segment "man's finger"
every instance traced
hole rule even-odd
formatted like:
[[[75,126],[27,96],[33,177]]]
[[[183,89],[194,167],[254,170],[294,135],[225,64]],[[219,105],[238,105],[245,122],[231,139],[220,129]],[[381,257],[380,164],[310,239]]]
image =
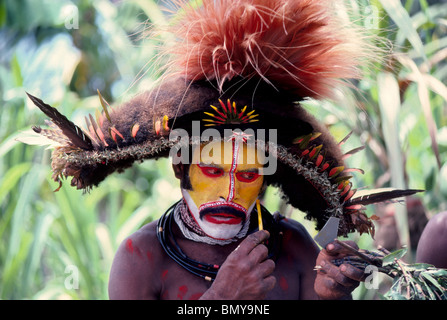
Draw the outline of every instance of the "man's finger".
[[[264,278],[269,276],[274,272],[276,265],[274,261],[270,259],[268,259],[266,260],[260,264],[258,268],[260,273]]]
[[[234,253],[245,256],[249,254],[256,247],[268,239],[270,235],[268,231],[264,230],[260,230],[246,237],[240,244],[233,252]]]
[[[361,270],[351,265],[347,264],[342,264],[340,267],[340,272],[345,276],[357,282],[364,281],[365,277],[365,273]]]
[[[268,249],[265,245],[261,244],[258,244],[257,246],[253,248],[251,252],[249,254],[250,259],[253,263],[257,264],[262,262],[268,258]]]
[[[331,278],[337,283],[343,287],[356,287],[359,283],[357,279],[351,278],[352,274],[351,275],[352,270],[348,270],[349,268],[350,267],[355,268],[351,266],[345,265],[341,265],[344,267],[338,267],[332,264],[333,263],[325,262],[322,267],[321,271],[327,275],[327,277]],[[345,273],[342,271],[344,269]]]
[[[340,257],[348,255],[352,255],[352,252],[336,242],[331,242],[326,246],[325,250],[327,254],[334,257],[336,256],[340,256]],[[350,246],[354,249],[358,250],[358,246],[352,241],[345,241],[344,243]]]
[[[273,276],[268,276],[263,280],[264,290],[267,292],[271,290],[275,287],[276,283],[276,278]]]

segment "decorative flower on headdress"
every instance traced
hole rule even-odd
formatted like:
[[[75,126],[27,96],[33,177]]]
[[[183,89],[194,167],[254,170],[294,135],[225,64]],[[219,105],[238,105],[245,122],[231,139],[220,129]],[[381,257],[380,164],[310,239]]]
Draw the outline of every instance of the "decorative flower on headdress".
[[[254,114],[255,110],[249,111],[251,112],[246,112],[247,106],[243,107],[241,111],[238,111],[237,107],[235,102],[231,103],[231,102],[228,98],[226,107],[225,104],[220,98],[219,100],[221,107],[221,111],[216,107],[212,105],[211,106],[216,113],[205,112],[203,113],[213,118],[211,119],[203,119],[203,121],[208,122],[205,126],[213,126],[227,124],[243,124],[260,121],[254,118],[259,116],[258,114]]]

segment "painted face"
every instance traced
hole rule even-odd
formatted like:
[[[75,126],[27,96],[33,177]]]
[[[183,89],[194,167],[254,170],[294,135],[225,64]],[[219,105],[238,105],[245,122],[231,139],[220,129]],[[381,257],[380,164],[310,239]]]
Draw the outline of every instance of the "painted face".
[[[250,213],[261,191],[263,184],[262,166],[257,160],[255,148],[240,141],[233,140],[228,142],[212,142],[195,148],[193,155],[193,162],[190,166],[189,176],[192,190],[182,190],[183,196],[194,219],[207,236],[217,239],[232,239],[249,223]]]

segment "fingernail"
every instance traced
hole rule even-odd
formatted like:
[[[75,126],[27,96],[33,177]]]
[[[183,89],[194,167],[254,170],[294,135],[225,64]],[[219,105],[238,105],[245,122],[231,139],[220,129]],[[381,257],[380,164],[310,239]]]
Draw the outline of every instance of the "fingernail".
[[[341,265],[340,268],[341,271],[344,272],[348,269],[347,268],[345,265]]]
[[[323,259],[323,261],[321,261],[320,266],[323,267],[324,267],[326,263]]]
[[[329,244],[327,247],[327,251],[328,250],[330,251],[334,249],[334,245],[333,244]]]

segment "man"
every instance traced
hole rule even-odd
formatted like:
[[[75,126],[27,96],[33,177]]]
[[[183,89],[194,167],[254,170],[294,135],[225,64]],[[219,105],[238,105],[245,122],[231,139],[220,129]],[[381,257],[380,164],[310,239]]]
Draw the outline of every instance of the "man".
[[[349,79],[360,77],[360,62],[371,56],[362,33],[337,13],[333,1],[325,0],[203,0],[201,6],[184,5],[173,25],[174,44],[168,47],[168,67],[156,87],[135,97],[120,107],[110,110],[100,95],[104,113],[86,119],[88,134],[40,99],[29,95],[32,101],[53,120],[53,130],[34,127],[36,132],[59,143],[52,154],[53,179],[61,184],[62,178],[71,177],[71,185],[84,190],[94,187],[115,171],[119,172],[142,160],[170,156],[175,159],[176,151],[193,147],[192,162],[189,155],[174,163],[174,170],[180,181],[183,198],[156,221],[147,225],[124,241],[118,251],[112,267],[109,289],[111,298],[182,299],[346,299],[364,275],[347,263],[337,267],[331,261],[347,255],[337,244],[330,244],[321,252],[303,227],[296,222],[272,215],[257,202],[266,185],[278,187],[290,205],[300,210],[321,229],[330,216],[339,219],[338,236],[345,236],[352,232],[374,233],[374,225],[366,214],[364,205],[401,196],[400,190],[356,197],[350,181],[353,169],[347,168],[344,159],[359,149],[343,154],[340,147],[347,138],[337,143],[326,128],[298,103],[303,100],[333,98],[335,88]],[[215,129],[222,139],[203,140],[207,129]],[[255,150],[264,152],[269,160],[268,164],[255,156]],[[213,154],[202,151],[212,149]]]
[[[172,224],[172,235],[182,252],[191,259],[206,264],[219,266],[214,282],[204,279],[183,268],[167,255],[157,241],[158,220],[148,224],[125,240],[117,252],[110,275],[109,292],[111,299],[286,299],[346,299],[362,278],[363,272],[346,263],[336,268],[330,260],[344,256],[344,251],[335,244],[331,244],[319,254],[319,249],[302,225],[295,221],[283,219],[277,222],[282,235],[280,249],[274,257],[269,257],[269,250],[265,244],[272,235],[266,230],[260,231],[252,216],[256,201],[265,186],[262,174],[262,167],[259,163],[247,164],[243,152],[256,154],[256,150],[242,143],[238,155],[224,153],[224,145],[232,142],[222,143],[222,158],[217,160],[205,155],[193,164],[186,166],[182,164],[174,165],[175,176],[181,180],[181,186],[190,185],[189,190],[182,189],[183,196],[182,205],[187,209],[186,216],[179,214],[179,219]],[[190,209],[218,203],[211,212],[200,215]],[[193,159],[199,157],[201,148],[196,148]],[[246,233],[238,240],[238,234],[247,227]],[[316,264],[323,266],[319,272],[313,271]],[[220,147],[220,141],[215,148]]]
[[[422,233],[417,247],[416,260],[418,262],[431,264],[438,268],[447,268],[447,254],[445,249],[447,244],[447,212],[445,211],[435,215],[429,220]]]

